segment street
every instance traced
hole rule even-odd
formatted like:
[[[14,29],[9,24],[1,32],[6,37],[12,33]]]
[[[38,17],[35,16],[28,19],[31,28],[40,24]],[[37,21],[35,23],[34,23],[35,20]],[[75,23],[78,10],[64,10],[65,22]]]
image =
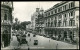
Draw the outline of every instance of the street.
[[[30,36],[29,38],[27,33],[26,35],[26,39],[28,42],[29,46],[26,45],[28,44],[21,44],[20,48],[23,49],[28,49],[28,47],[31,49],[76,49],[77,47],[77,45],[74,45],[63,42],[50,39],[51,38],[47,38],[42,36],[36,35],[36,38],[35,36],[34,38],[32,33],[28,33],[30,34]],[[13,36],[13,40],[11,42],[10,47],[11,49],[11,47],[16,49],[17,47],[18,49],[18,42],[16,36]],[[34,45],[34,40],[38,40],[38,45]]]
[[[57,49],[55,50],[60,49],[79,49],[79,1],[62,1],[54,2],[56,1],[46,2],[13,2],[15,1],[11,2],[12,1],[8,2],[2,1],[1,4],[1,50],[7,49],[14,50],[26,49],[28,50],[35,49],[33,50],[40,49],[48,49],[50,50]]]

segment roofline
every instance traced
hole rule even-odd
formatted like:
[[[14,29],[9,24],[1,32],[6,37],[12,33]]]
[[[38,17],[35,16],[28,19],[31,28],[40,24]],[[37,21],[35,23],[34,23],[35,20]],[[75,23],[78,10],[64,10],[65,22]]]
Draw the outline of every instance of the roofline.
[[[52,9],[53,9],[65,3],[70,2],[68,1],[61,1],[61,2],[56,4],[52,7],[46,10],[45,10],[44,14],[45,13],[51,10]]]

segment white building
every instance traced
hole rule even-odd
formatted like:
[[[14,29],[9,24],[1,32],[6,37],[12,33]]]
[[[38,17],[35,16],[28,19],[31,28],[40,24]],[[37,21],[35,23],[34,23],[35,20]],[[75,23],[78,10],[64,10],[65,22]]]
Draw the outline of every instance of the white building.
[[[35,21],[38,15],[39,9],[40,8],[36,8],[36,12],[33,13],[31,17],[31,24],[32,30],[35,30]]]

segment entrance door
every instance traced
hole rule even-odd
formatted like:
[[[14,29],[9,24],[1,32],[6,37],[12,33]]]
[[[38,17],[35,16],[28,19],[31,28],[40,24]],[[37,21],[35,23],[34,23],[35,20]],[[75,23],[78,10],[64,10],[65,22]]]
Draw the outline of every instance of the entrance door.
[[[64,39],[67,39],[67,33],[68,32],[64,31]]]
[[[2,38],[3,43],[4,42],[3,46],[4,44],[4,47],[8,46],[8,41],[9,43],[8,39],[9,41],[8,36],[8,31],[6,30],[4,32],[3,30]]]

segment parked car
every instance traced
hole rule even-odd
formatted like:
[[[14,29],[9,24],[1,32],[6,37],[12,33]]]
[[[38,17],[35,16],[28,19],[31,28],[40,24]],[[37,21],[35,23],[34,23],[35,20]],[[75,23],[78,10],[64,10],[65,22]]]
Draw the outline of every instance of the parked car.
[[[46,37],[46,35],[42,35],[45,37]]]
[[[50,38],[50,36],[45,36],[48,38]]]
[[[52,37],[51,38],[51,39],[56,40],[56,38]]]
[[[38,40],[34,40],[34,45],[38,45]]]
[[[36,37],[35,33],[33,36],[34,37]]]

